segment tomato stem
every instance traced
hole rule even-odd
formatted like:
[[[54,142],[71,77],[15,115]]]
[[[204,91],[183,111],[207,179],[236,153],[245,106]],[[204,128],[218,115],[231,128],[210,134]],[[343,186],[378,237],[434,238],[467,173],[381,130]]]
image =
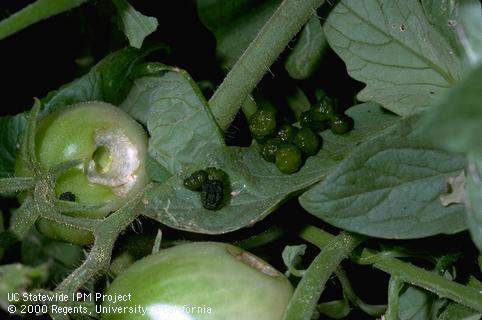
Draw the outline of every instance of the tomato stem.
[[[420,287],[441,297],[448,298],[482,313],[482,294],[477,290],[447,279],[437,274],[392,257],[380,255],[378,259],[371,261],[374,267],[399,278],[402,281]],[[313,226],[307,226],[298,234],[301,238],[319,247],[324,247],[335,237],[325,231]],[[358,256],[352,256],[352,260],[357,263],[361,264],[361,260],[376,256],[378,252],[367,248],[363,248]]]
[[[209,104],[216,120],[219,126],[224,130],[229,126],[241,105],[252,91],[275,60],[281,53],[289,42],[316,11],[319,6],[324,3],[324,0],[284,0],[263,27],[238,60],[211,98]]]
[[[338,236],[334,237],[323,247],[321,252],[313,261],[310,266],[306,271],[302,279],[298,285],[285,313],[284,320],[293,320],[298,319],[309,320],[311,319],[326,282],[344,258],[349,256],[352,251],[363,241],[364,237],[346,232],[341,232]]]
[[[1,40],[33,24],[50,17],[79,6],[89,0],[62,0],[58,1],[44,0],[37,0],[37,1],[29,5],[0,22],[0,40]]]
[[[108,268],[114,244],[119,234],[141,214],[141,208],[143,205],[144,195],[154,184],[150,184],[133,199],[128,202],[122,207],[100,222],[99,222],[94,231],[94,235],[95,239],[94,244],[85,261],[65,279],[61,282],[55,290],[57,292],[62,292],[67,294],[76,292],[89,280]]]
[[[388,296],[388,308],[384,318],[387,320],[398,320],[400,293],[403,283],[398,277],[392,276],[389,281]]]

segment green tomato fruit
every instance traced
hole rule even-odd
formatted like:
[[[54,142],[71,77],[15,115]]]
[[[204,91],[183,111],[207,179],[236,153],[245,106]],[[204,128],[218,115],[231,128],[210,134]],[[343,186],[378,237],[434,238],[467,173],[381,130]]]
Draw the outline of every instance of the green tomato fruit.
[[[261,139],[268,136],[272,134],[276,128],[276,116],[275,112],[267,110],[259,110],[249,119],[249,128],[253,136],[257,139]]]
[[[294,144],[299,147],[302,152],[308,156],[313,156],[319,151],[321,142],[321,137],[310,129],[308,128],[303,128],[298,132],[293,141]]]
[[[237,247],[228,244],[212,242],[196,242],[177,246],[166,249],[138,261],[117,276],[106,291],[101,311],[103,320],[183,319],[196,320],[231,320],[248,319],[281,320],[292,295],[293,287],[285,276],[259,258]],[[108,313],[109,308],[126,308],[125,312],[118,314]],[[121,301],[108,301],[109,297],[122,297]]]
[[[37,128],[36,137],[36,147],[35,151],[40,165],[46,170],[66,161],[77,160],[82,160],[82,164],[69,170],[60,176],[56,182],[55,191],[57,197],[73,199],[81,204],[107,204],[99,209],[70,213],[74,216],[89,218],[103,218],[123,205],[144,187],[148,181],[145,169],[147,149],[147,135],[140,125],[122,110],[107,103],[94,101],[76,104],[53,113],[40,121]],[[65,226],[46,220],[40,219],[37,224],[38,229],[45,235],[55,239],[62,240],[78,244],[86,244],[93,241],[92,234]],[[16,175],[25,176],[29,174],[26,164],[26,160],[19,156],[16,162]]]
[[[280,139],[278,137],[276,138],[272,138],[266,141],[266,143],[262,145],[261,150],[261,154],[262,156],[266,161],[274,163],[276,159],[276,153],[282,144]]]
[[[290,174],[295,172],[299,170],[299,169],[302,164],[302,154],[300,150],[297,146],[291,144],[281,145],[280,149],[276,153],[276,158],[275,163],[278,169],[283,173]]]
[[[208,173],[204,170],[198,170],[185,179],[184,180],[184,186],[188,189],[192,191],[197,191],[201,190],[203,184],[208,178]]]
[[[354,121],[351,117],[344,115],[336,115],[330,122],[330,127],[331,131],[335,134],[343,134],[348,132],[352,130],[354,126]]]
[[[295,127],[287,124],[283,124],[279,129],[277,133],[277,137],[279,138],[281,142],[286,143],[291,143],[299,130]]]

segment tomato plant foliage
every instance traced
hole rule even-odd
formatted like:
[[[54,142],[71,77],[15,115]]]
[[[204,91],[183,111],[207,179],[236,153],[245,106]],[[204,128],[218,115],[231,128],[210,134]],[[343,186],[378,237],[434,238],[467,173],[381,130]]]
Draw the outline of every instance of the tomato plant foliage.
[[[21,290],[44,294],[106,291],[129,291],[131,284],[138,302],[160,306],[170,272],[154,274],[152,262],[196,264],[201,252],[185,253],[181,241],[223,241],[254,250],[288,275],[295,288],[271,314],[277,319],[358,318],[383,316],[387,319],[476,319],[482,314],[481,276],[482,246],[482,163],[481,140],[482,10],[478,0],[341,0],[334,3],[320,0],[242,1],[197,0],[188,8],[169,2],[162,14],[147,3],[121,0],[103,3],[84,1],[50,3],[40,0],[0,21],[0,44],[23,34],[16,32],[53,15],[73,14],[80,22],[94,14],[93,25],[115,21],[103,40],[109,44],[100,49],[86,41],[74,50],[78,56],[76,72],[61,80],[65,83],[36,101],[31,109],[19,107],[0,119],[0,190],[4,223],[0,224],[1,279],[5,279],[0,294]],[[65,171],[81,170],[79,163],[95,154],[91,149],[82,159],[63,158],[45,167],[35,149],[50,142],[36,138],[37,128],[43,133],[45,120],[91,100],[105,102],[146,130],[148,137],[144,168],[150,183],[118,205],[77,202],[57,190]],[[279,126],[303,127],[303,115],[322,101],[332,101],[331,110],[341,117],[354,119],[353,130],[336,132],[317,128],[322,148],[314,155],[303,158],[300,169],[292,174],[283,173],[261,156],[263,144],[274,136],[252,137],[247,122],[257,110],[269,110]],[[223,205],[207,211],[199,193],[185,187],[184,180],[200,170],[215,167],[226,173],[221,190]],[[207,285],[205,275],[219,277],[218,270],[194,270],[187,275],[176,273],[176,296]],[[374,276],[374,291],[381,282],[381,296],[352,287],[351,278],[367,276],[353,264],[368,264],[390,275],[390,279]],[[263,310],[262,299],[240,299],[247,311]],[[225,312],[239,307],[220,293],[216,301]],[[106,318],[90,300],[75,302],[86,306],[98,318]],[[59,225],[65,234],[61,238],[41,231]],[[204,40],[205,46],[190,47],[187,34]],[[23,159],[26,174],[14,174],[17,159]],[[256,264],[257,258],[248,254],[234,258]],[[140,283],[122,282],[127,277],[147,276]],[[75,241],[75,234],[89,234],[88,241]],[[0,307],[6,311],[10,303],[0,295]],[[49,310],[54,319],[66,319],[66,315]],[[71,132],[55,138],[54,144],[75,134]],[[85,117],[71,127],[88,127]],[[177,250],[183,253],[165,261],[161,259]],[[152,251],[153,255],[128,268],[138,259]],[[327,281],[335,273],[339,287]],[[102,210],[102,215],[78,214],[97,210]],[[53,18],[22,31],[35,30]],[[153,293],[147,302],[145,283]],[[102,114],[93,110],[90,119]],[[182,303],[198,303],[197,298]],[[218,249],[225,245],[210,243]]]

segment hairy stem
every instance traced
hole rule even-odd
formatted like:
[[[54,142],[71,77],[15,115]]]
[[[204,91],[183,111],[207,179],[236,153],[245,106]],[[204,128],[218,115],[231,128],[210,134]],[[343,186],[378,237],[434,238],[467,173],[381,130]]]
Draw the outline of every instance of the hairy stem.
[[[437,274],[392,257],[383,257],[373,262],[373,266],[396,277],[402,281],[420,287],[441,297],[448,298],[482,313],[482,293],[477,290],[447,279]],[[318,228],[309,225],[298,234],[301,238],[317,246],[322,247],[328,245],[334,236]],[[375,250],[364,248],[358,256],[352,258],[356,263],[360,263],[360,261],[378,255]]]
[[[399,307],[400,295],[400,291],[403,284],[404,283],[394,276],[393,275],[390,279],[389,283],[388,294],[388,308],[385,316],[386,320],[398,320]]]
[[[33,188],[35,181],[33,178],[27,177],[13,177],[9,178],[1,178],[0,181],[0,194],[5,195],[22,191]]]
[[[216,120],[218,124],[222,129],[226,129],[233,119],[241,105],[245,100],[261,79],[264,74],[290,41],[315,12],[315,11],[325,0],[284,0],[263,27],[233,67],[211,98],[209,104]]]
[[[123,230],[139,216],[140,212],[140,206],[142,206],[142,200],[146,191],[153,186],[149,184],[137,197],[129,202],[121,208],[99,223],[94,232],[95,241],[92,248],[83,264],[62,281],[59,286],[55,289],[56,292],[73,293],[80,289],[83,284],[108,268],[114,244],[119,234]]]
[[[0,40],[1,40],[35,23],[76,7],[88,1],[89,0],[58,0],[54,1],[50,0],[37,0],[37,1],[29,5],[7,18],[0,21]]]
[[[321,252],[314,260],[306,271],[302,279],[298,285],[285,313],[284,320],[310,320],[313,314],[326,282],[344,258],[345,260],[364,238],[361,236],[345,232],[342,232],[331,240],[323,247]]]

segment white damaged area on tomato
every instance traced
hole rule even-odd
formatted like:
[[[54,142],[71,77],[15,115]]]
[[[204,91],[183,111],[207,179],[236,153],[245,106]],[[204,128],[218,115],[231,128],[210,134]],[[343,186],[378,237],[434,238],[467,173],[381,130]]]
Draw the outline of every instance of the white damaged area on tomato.
[[[103,185],[111,187],[114,194],[121,197],[126,197],[134,186],[138,178],[138,170],[140,166],[139,153],[138,149],[124,133],[119,129],[109,129],[111,130],[100,129],[95,132],[94,140],[96,145],[96,149],[93,155],[93,159],[89,161],[87,171],[87,178],[89,182]]]

